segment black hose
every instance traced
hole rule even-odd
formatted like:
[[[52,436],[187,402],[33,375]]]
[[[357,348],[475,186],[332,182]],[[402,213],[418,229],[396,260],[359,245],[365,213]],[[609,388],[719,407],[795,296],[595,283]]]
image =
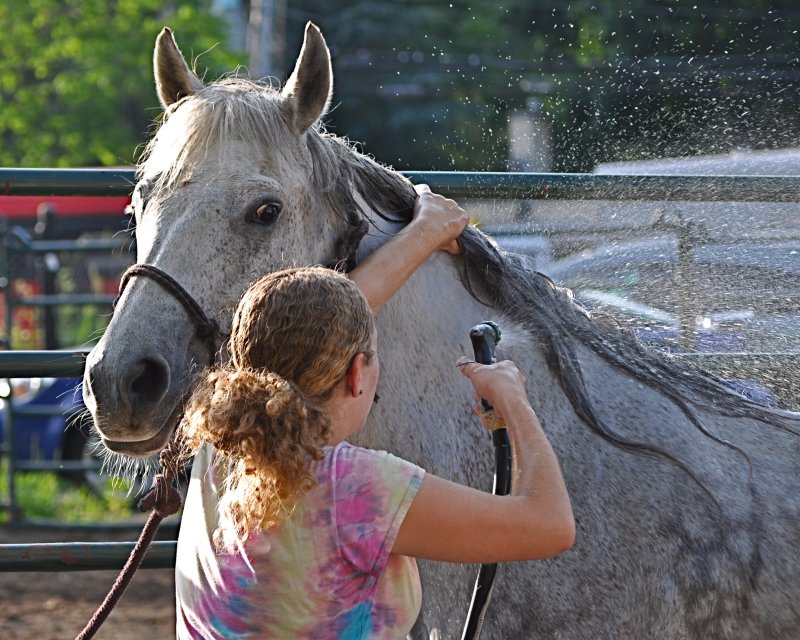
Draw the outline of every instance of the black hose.
[[[486,612],[491,598],[497,568],[495,564],[482,564],[479,571],[461,640],[478,640],[480,636]],[[509,495],[511,488],[511,450],[507,428],[498,428],[491,431],[495,455],[495,468],[493,490],[493,495]],[[494,351],[495,345],[499,342],[501,333],[498,325],[490,321],[486,321],[472,328],[470,334],[476,361],[482,364],[490,364],[495,362]],[[492,405],[482,398],[483,411],[492,411]]]

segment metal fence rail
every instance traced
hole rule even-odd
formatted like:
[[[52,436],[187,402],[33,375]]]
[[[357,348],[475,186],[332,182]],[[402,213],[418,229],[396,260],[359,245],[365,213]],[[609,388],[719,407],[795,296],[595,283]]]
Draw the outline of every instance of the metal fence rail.
[[[33,350],[12,351],[0,352],[0,378],[37,377],[82,377],[89,350],[71,350],[55,351]]]
[[[435,190],[452,197],[519,199],[616,200],[739,201],[754,202],[800,202],[800,177],[756,176],[629,176],[616,175],[471,172],[409,171],[402,173],[413,182],[426,182]],[[130,194],[136,181],[134,169],[0,169],[0,195],[48,195],[122,196]]]
[[[43,572],[117,570],[123,566],[135,544],[134,542],[91,543],[85,542],[66,543],[0,544],[0,572]],[[0,351],[0,378],[31,377],[82,377],[88,350],[36,351]],[[145,569],[169,568],[174,566],[177,542],[171,540],[154,542],[149,549],[141,567]]]
[[[135,542],[121,542],[87,543],[77,542],[75,543],[49,543],[0,545],[0,571],[11,572],[50,572],[73,571],[115,570],[121,568],[135,546]],[[140,568],[145,569],[170,568],[174,566],[177,542],[173,541],[156,541],[150,545]]]

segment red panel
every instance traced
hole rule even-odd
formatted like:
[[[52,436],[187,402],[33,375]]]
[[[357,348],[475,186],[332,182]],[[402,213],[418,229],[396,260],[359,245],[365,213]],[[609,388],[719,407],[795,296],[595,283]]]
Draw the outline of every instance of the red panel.
[[[28,220],[36,218],[36,210],[40,203],[46,202],[54,205],[57,216],[74,217],[98,215],[121,215],[131,200],[126,196],[104,197],[70,196],[55,196],[51,197],[35,196],[0,196],[0,215],[12,220]]]

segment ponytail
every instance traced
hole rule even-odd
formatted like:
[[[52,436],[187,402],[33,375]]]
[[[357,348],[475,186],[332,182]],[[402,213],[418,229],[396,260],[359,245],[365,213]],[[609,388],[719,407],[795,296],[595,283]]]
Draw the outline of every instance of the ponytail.
[[[314,486],[315,481],[309,470],[309,461],[322,458],[322,448],[329,438],[330,426],[328,417],[311,403],[295,384],[272,372],[248,368],[219,367],[209,371],[199,383],[190,398],[180,431],[190,450],[195,453],[205,442],[212,445],[221,456],[228,469],[225,492],[220,503],[221,519],[231,524],[242,541],[255,529],[269,529],[290,516],[299,496]]]

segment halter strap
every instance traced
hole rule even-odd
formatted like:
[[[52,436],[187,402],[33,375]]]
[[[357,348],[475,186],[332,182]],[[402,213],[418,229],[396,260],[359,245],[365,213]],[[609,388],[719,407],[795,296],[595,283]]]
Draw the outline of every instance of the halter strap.
[[[210,354],[211,363],[215,360],[218,346],[225,337],[216,321],[208,317],[196,301],[174,278],[162,270],[152,265],[144,263],[137,263],[128,268],[123,274],[120,281],[119,292],[112,305],[115,309],[130,279],[135,276],[145,276],[153,280],[174,297],[185,309],[195,327],[198,338],[205,342]]]

